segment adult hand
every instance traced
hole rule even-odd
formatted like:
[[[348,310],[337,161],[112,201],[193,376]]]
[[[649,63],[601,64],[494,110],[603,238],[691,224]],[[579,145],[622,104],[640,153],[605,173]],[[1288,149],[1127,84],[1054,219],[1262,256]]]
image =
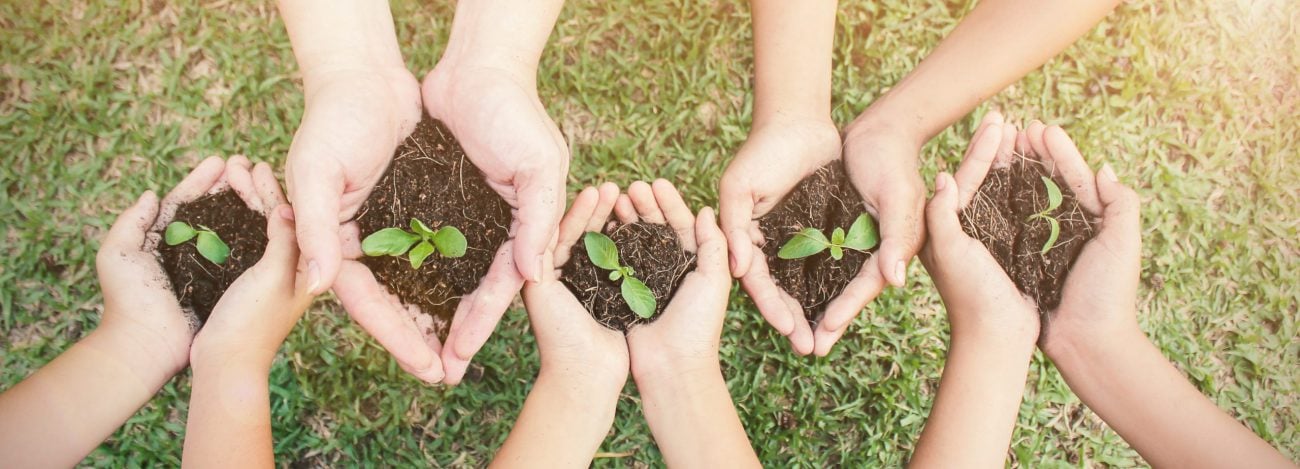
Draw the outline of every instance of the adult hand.
[[[794,120],[776,120],[755,129],[726,169],[720,182],[720,222],[729,244],[731,274],[741,279],[742,284],[767,322],[789,340],[797,353],[806,354],[813,350],[814,342],[811,328],[802,308],[789,294],[776,285],[769,273],[762,250],[758,248],[764,241],[756,220],[769,212],[804,178],[823,166],[840,157],[840,136],[830,118],[824,121]]]

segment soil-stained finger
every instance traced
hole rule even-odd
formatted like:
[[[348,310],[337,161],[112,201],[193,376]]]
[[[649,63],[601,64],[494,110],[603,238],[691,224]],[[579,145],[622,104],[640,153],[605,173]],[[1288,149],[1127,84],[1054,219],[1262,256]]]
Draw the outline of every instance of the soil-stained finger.
[[[254,177],[250,170],[251,163],[241,155],[236,155],[227,160],[223,178],[230,189],[234,191],[250,210],[256,211],[264,216],[268,213],[268,203],[264,202],[260,193],[255,186]]]
[[[600,185],[598,189],[599,193],[599,199],[595,209],[587,226],[586,231],[601,231],[601,228],[608,222],[617,202],[620,197],[620,191],[618,186],[611,182],[607,182]]]
[[[361,247],[360,228],[354,220],[341,226],[339,233],[341,251],[344,259],[349,260],[354,260],[362,258],[364,254]]]
[[[1004,123],[999,130],[1002,132],[1002,139],[996,154],[994,162],[992,166],[993,169],[1002,169],[1010,166],[1016,154],[1016,147],[1018,135],[1018,131],[1015,125],[1011,123]]]
[[[285,196],[278,179],[277,179],[271,166],[266,163],[258,163],[253,169],[253,183],[268,215],[272,210],[278,206],[287,203]]]
[[[377,282],[367,267],[355,261],[342,262],[339,274],[333,288],[338,298],[353,319],[388,351],[406,371],[429,383],[441,382],[444,375],[442,363],[435,348],[431,345],[404,308],[395,307],[390,297]]]
[[[793,316],[797,313],[802,317],[802,309],[791,311],[787,302],[782,299],[783,292],[776,284],[770,275],[766,260],[761,250],[753,250],[750,269],[741,280],[742,286],[747,292],[766,321],[780,333],[784,336],[789,336],[795,329]]]
[[[621,194],[615,203],[614,210],[616,217],[620,223],[628,224],[637,222],[639,218],[631,200],[626,194]]]
[[[650,185],[642,181],[635,181],[628,187],[627,194],[633,205],[636,212],[641,220],[649,223],[664,224],[666,220],[658,201]]]
[[[1102,211],[1102,205],[1098,195],[1095,175],[1089,167],[1080,151],[1061,127],[1054,125],[1047,128],[1044,133],[1044,143],[1053,160],[1056,164],[1056,170],[1060,173],[1079,203],[1087,211],[1093,215],[1100,215]]]
[[[459,304],[442,355],[448,384],[459,383],[470,360],[484,345],[524,283],[513,262],[514,258],[511,243],[507,242],[499,249],[492,265],[478,288]]]
[[[1036,160],[1042,162],[1048,170],[1055,171],[1055,164],[1043,140],[1044,134],[1046,127],[1040,120],[1032,120],[1026,128],[1025,133],[1032,151],[1036,156]]]
[[[569,209],[560,221],[557,234],[556,249],[557,256],[562,256],[567,261],[567,252],[586,231],[598,203],[599,193],[595,187],[586,187],[575,198]],[[562,265],[565,260],[557,259],[554,264]]]
[[[683,199],[678,191],[668,180],[658,179],[652,185],[653,192],[667,224],[676,231],[683,249],[689,252],[694,252],[697,246],[695,220],[689,207]]]
[[[225,169],[225,161],[218,157],[213,156],[204,160],[179,183],[162,199],[158,216],[151,231],[161,231],[171,222],[177,209],[180,205],[194,200],[205,195],[210,188],[222,177]]]
[[[819,332],[829,332],[843,327],[850,322],[872,301],[880,294],[884,287],[886,281],[881,275],[877,257],[873,255],[839,295],[828,303],[823,317],[818,326]]]

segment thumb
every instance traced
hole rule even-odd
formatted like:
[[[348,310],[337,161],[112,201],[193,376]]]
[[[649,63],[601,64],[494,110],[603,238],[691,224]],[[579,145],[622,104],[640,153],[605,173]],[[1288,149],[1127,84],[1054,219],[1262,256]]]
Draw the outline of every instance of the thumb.
[[[295,234],[295,224],[292,220],[294,216],[292,208],[288,205],[281,205],[271,211],[267,219],[267,245],[261,260],[291,270],[295,268],[299,252]]]
[[[724,177],[719,187],[720,197],[719,203],[721,227],[726,236],[730,250],[730,269],[733,276],[737,278],[743,277],[749,270],[755,241],[749,236],[749,232],[753,216],[753,200],[751,191],[746,187],[733,182],[728,178]]]
[[[104,248],[110,246],[125,251],[133,251],[142,249],[148,232],[158,214],[159,208],[158,198],[153,191],[145,191],[132,206],[122,212],[111,227],[102,244]]]
[[[1134,191],[1120,183],[1109,163],[1103,165],[1096,177],[1098,195],[1103,206],[1101,226],[1097,237],[1120,257],[1136,259],[1140,258],[1140,199]]]
[[[313,165],[293,165],[295,155],[291,155],[287,178],[289,182],[290,198],[294,206],[293,213],[296,219],[296,231],[298,244],[302,251],[305,268],[303,272],[308,290],[313,295],[317,295],[329,288],[339,271],[342,255],[339,233],[340,203],[344,187],[343,175],[337,166],[330,162],[320,161]]]
[[[705,207],[698,212],[695,225],[695,236],[698,244],[696,261],[697,265],[696,271],[708,275],[718,275],[730,282],[727,268],[728,254],[728,243],[718,225],[714,211],[711,207]]]
[[[519,223],[515,234],[513,246],[516,266],[521,276],[526,280],[534,282],[541,281],[543,268],[542,259],[556,232],[564,204],[564,196],[561,177],[554,177],[551,170],[539,174],[521,175],[516,181],[516,194],[519,205],[517,215]]]
[[[874,189],[887,191],[878,200],[879,225],[882,242],[877,254],[880,258],[879,265],[883,277],[896,287],[902,287],[906,280],[906,265],[919,250],[924,240],[923,214],[925,206],[922,184],[918,176],[910,175],[894,184]]]
[[[958,217],[961,196],[959,187],[954,177],[946,172],[941,172],[936,176],[935,185],[935,193],[925,210],[928,233],[931,246],[945,246],[957,236],[964,236]]]

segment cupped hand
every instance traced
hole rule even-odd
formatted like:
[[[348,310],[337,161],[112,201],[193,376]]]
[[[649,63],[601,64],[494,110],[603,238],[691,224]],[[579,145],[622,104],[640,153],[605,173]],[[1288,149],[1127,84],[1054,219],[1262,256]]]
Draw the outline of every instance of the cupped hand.
[[[612,183],[605,183],[599,189],[588,187],[575,198],[573,205],[560,223],[559,232],[543,261],[543,274],[541,282],[528,282],[523,290],[523,297],[541,355],[542,372],[584,377],[584,382],[600,381],[620,390],[629,370],[628,346],[620,332],[606,328],[597,322],[566,286],[559,281],[560,269],[567,261],[573,247],[586,231],[600,231],[607,221],[619,195],[618,187]]]
[[[935,193],[925,210],[929,240],[920,254],[921,261],[931,276],[944,302],[951,325],[953,338],[968,336],[1019,341],[1030,346],[1038,336],[1039,326],[1037,306],[1031,299],[1023,295],[984,245],[963,231],[958,216],[972,201],[991,167],[1004,167],[1010,164],[1017,135],[1015,125],[1003,123],[1003,118],[998,112],[990,112],[983,119],[955,175],[941,173],[936,177]]]
[[[824,121],[772,121],[754,129],[745,143],[725,170],[720,185],[720,223],[729,244],[731,274],[741,279],[742,284],[767,322],[790,341],[794,349],[801,354],[811,353],[814,346],[812,331],[801,306],[786,292],[776,285],[769,273],[761,246],[764,241],[756,220],[769,212],[803,179],[825,165],[840,158],[841,143],[838,131],[829,118]]]
[[[683,249],[697,254],[695,269],[687,274],[659,318],[652,323],[634,326],[626,335],[634,375],[642,376],[668,370],[681,371],[689,369],[716,370],[719,362],[719,344],[732,280],[727,265],[727,242],[710,208],[703,208],[698,217],[694,216],[676,189],[668,181],[660,179],[649,185],[643,182],[633,183],[615,205],[615,211],[620,223],[642,222],[667,225],[673,228]]]
[[[238,165],[233,158],[227,170],[230,187],[237,192],[249,207],[267,216],[267,231],[268,243],[261,259],[237,278],[214,307],[212,315],[196,337],[190,353],[192,361],[240,359],[256,365],[269,367],[276,351],[314,298],[297,271],[299,251],[294,231],[293,214],[270,167],[262,162],[249,170],[244,159]]]
[[[1043,325],[1044,332],[1040,344],[1050,357],[1056,344],[1078,336],[1084,341],[1111,336],[1122,330],[1138,330],[1135,304],[1141,267],[1140,199],[1134,191],[1120,183],[1112,168],[1107,163],[1095,176],[1076,146],[1059,126],[1046,126],[1034,120],[1017,141],[1019,147],[1033,150],[1045,163],[1060,173],[1087,215],[1100,218],[1099,228],[1094,237],[1085,244],[1066,277],[1059,306],[1048,314],[1049,322]]]

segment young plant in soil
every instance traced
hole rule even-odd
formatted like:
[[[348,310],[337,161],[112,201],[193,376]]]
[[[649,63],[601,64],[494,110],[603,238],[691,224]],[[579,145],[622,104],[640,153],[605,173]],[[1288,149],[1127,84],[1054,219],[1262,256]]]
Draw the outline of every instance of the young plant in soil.
[[[1040,254],[1045,255],[1054,246],[1056,241],[1059,237],[1060,229],[1060,222],[1050,213],[1060,207],[1063,197],[1060,188],[1050,178],[1043,176],[1041,179],[1044,185],[1048,199],[1048,205],[1040,212],[1030,215],[1027,221],[1031,221],[1035,219],[1043,220],[1049,224],[1050,230],[1049,237],[1043,245]]]
[[[441,255],[448,258],[459,258],[465,254],[467,247],[467,240],[459,230],[452,226],[443,226],[435,232],[417,218],[411,218],[410,223],[411,232],[398,228],[385,228],[369,235],[362,241],[362,251],[368,256],[401,256],[406,253],[412,269],[418,270],[427,258],[436,251]]]
[[[656,300],[652,292],[642,281],[635,277],[634,269],[620,264],[617,246],[609,237],[597,232],[587,232],[584,236],[584,243],[587,254],[593,264],[602,269],[609,271],[608,279],[612,281],[621,281],[620,293],[624,301],[632,311],[642,318],[650,318],[656,311]]]
[[[841,260],[844,255],[844,248],[864,253],[879,243],[879,236],[874,221],[865,213],[858,216],[847,232],[842,227],[836,227],[829,239],[820,229],[813,227],[808,227],[797,233],[778,252],[778,257],[786,260],[803,258],[817,254],[828,249],[831,257],[836,260]]]
[[[215,264],[223,264],[227,259],[230,253],[230,248],[213,230],[201,225],[197,229],[184,222],[174,221],[167,226],[164,233],[164,240],[168,246],[174,246],[195,239],[196,250],[205,258]]]

